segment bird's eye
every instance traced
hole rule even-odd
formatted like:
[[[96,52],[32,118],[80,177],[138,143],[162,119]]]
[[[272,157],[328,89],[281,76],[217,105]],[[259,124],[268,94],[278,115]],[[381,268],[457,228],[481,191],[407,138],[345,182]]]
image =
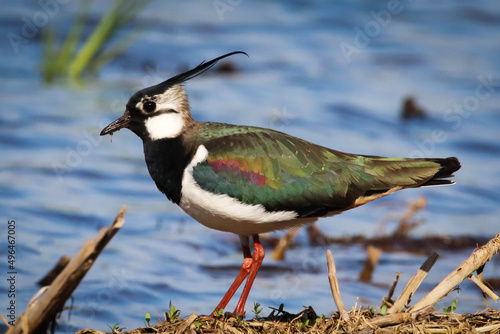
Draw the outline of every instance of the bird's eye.
[[[157,103],[150,101],[143,103],[143,107],[144,111],[148,112],[148,113],[152,112],[156,110],[156,104]]]

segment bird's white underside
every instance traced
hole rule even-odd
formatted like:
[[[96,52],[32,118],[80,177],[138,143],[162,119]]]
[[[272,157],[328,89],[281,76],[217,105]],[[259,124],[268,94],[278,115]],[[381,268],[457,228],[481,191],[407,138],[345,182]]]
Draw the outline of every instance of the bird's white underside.
[[[152,116],[148,118],[145,122],[145,126],[151,140],[156,140],[166,138],[174,138],[181,134],[184,126],[184,121],[183,117],[181,113],[175,112],[167,112],[161,114]],[[175,110],[175,106],[165,105],[158,105],[163,110],[167,110],[171,109]]]
[[[269,212],[261,205],[251,205],[242,203],[235,199],[225,194],[214,194],[201,188],[195,181],[193,177],[193,168],[201,162],[205,161],[208,155],[207,149],[201,144],[197,150],[195,156],[184,172],[182,182],[182,194],[179,206],[188,214],[202,224],[213,229],[235,233],[239,235],[252,235],[291,227],[310,223],[316,220],[316,218],[306,218],[296,219],[297,213],[293,211],[285,211]]]

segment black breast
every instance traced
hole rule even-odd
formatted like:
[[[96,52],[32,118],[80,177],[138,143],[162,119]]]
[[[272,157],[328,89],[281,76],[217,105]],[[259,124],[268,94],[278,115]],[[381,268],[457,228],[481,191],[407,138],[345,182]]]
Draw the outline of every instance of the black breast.
[[[181,137],[176,138],[155,140],[155,141],[144,142],[144,148],[145,158],[149,172],[152,178],[160,191],[166,195],[168,199],[177,204],[179,204],[181,198],[182,182],[182,178],[184,170],[191,160],[194,154],[192,149],[186,148]]]

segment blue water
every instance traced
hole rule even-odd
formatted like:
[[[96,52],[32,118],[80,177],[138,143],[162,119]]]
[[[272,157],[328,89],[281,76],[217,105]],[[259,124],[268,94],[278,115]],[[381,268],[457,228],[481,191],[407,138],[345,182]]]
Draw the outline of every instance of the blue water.
[[[459,157],[463,167],[456,175],[457,186],[405,191],[339,216],[321,220],[318,227],[327,235],[376,235],[381,220],[391,213],[404,211],[404,201],[426,195],[429,204],[419,216],[427,222],[414,231],[414,235],[464,236],[469,235],[491,237],[500,232],[500,92],[500,38],[500,8],[495,1],[443,1],[361,2],[343,1],[220,1],[153,2],[138,18],[147,28],[132,47],[83,87],[67,85],[45,86],[40,79],[41,39],[39,28],[17,46],[9,41],[10,32],[23,37],[24,20],[42,19],[44,9],[39,2],[2,1],[0,15],[1,56],[0,115],[0,204],[3,220],[0,229],[1,312],[7,313],[7,220],[16,220],[16,304],[18,317],[38,289],[36,283],[63,254],[75,255],[85,241],[110,223],[122,205],[127,205],[126,224],[106,248],[73,295],[74,311],[61,314],[59,332],[72,332],[83,327],[104,330],[118,322],[129,330],[142,325],[145,312],[163,314],[170,301],[186,315],[209,313],[227,290],[242,261],[237,236],[209,230],[191,219],[158,192],[146,169],[140,139],[127,130],[115,134],[113,141],[97,136],[102,127],[122,114],[128,97],[136,90],[163,80],[186,68],[233,50],[244,50],[251,58],[240,55],[230,58],[239,71],[233,75],[218,75],[213,71],[186,83],[194,118],[201,121],[209,120],[274,128],[338,150],[357,153],[393,156]],[[319,314],[335,311],[326,276],[325,247],[310,247],[303,231],[283,263],[266,258],[249,297],[247,314],[256,300],[266,308],[284,303],[287,311],[298,312],[302,306],[311,304]],[[356,304],[378,306],[398,270],[402,272],[398,294],[426,257],[403,253],[384,253],[370,285],[356,280],[365,258],[364,250],[358,246],[331,246],[339,270],[341,294],[348,309]],[[473,248],[460,251],[439,251],[441,257],[412,300],[420,298],[473,252]],[[442,309],[458,298],[458,312],[474,312],[485,308],[479,290],[465,281],[459,294],[453,293],[436,307]],[[67,31],[78,4],[60,1],[45,23]],[[429,115],[426,119],[403,123],[399,117],[401,102],[410,94]],[[485,277],[500,277],[500,264],[496,259],[486,266]],[[91,15],[94,21],[106,10],[107,3],[93,4]]]

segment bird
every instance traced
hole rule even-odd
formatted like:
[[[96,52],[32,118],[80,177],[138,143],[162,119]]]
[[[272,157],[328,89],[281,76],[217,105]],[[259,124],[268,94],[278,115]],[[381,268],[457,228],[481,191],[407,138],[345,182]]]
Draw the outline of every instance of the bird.
[[[198,122],[193,119],[184,83],[208,70],[222,59],[238,54],[248,55],[242,51],[234,51],[208,61],[155,85],[138,91],[128,101],[123,115],[105,127],[100,133],[101,137],[126,127],[142,139],[147,168],[158,189],[194,219],[209,228],[238,235],[241,243],[243,260],[239,273],[225,295],[210,316],[220,315],[246,278],[246,282],[234,311],[230,315],[244,317],[246,300],[265,255],[259,239],[259,234],[313,223],[321,217],[333,216],[391,194],[401,189],[454,184],[450,179],[461,166],[458,158],[391,158],[379,156],[344,153],[271,129],[214,122]]]

